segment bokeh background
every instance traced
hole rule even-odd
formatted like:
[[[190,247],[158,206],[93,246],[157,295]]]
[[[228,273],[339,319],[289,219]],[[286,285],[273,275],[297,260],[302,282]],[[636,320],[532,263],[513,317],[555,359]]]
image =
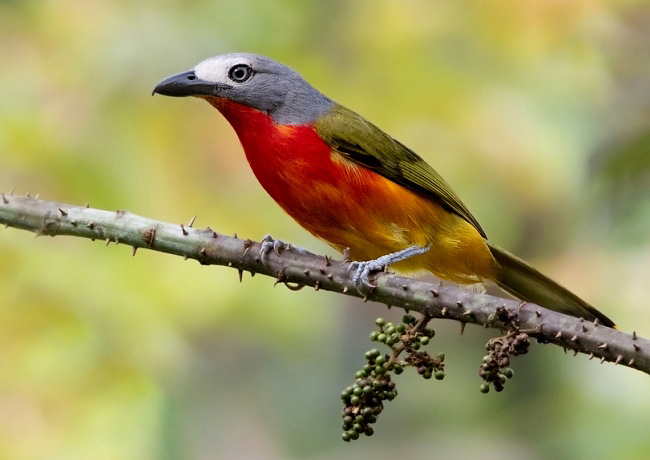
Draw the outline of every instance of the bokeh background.
[[[183,1],[5,0],[0,1],[0,190],[37,194],[46,199],[116,210],[120,209],[179,224],[198,214],[197,225],[257,240],[267,233],[315,251],[333,253],[282,213],[254,180],[233,131],[214,109],[199,101],[149,96],[154,85],[165,76],[188,69],[204,58],[232,50],[263,53],[294,67],[327,95],[361,113],[418,152],[452,184],[495,242],[527,259],[614,318],[622,329],[650,337],[650,5],[647,1],[557,0],[488,1],[458,0]],[[461,338],[456,323],[440,322],[430,350],[448,355],[445,381],[425,381],[409,371],[397,379],[400,394],[383,412],[373,436],[347,445],[340,440],[340,393],[361,366],[375,316],[399,319],[399,312],[320,291],[291,292],[263,276],[237,281],[237,272],[143,250],[133,259],[130,248],[64,237],[35,239],[27,232],[0,229],[0,459],[340,459],[351,458],[649,459],[650,381],[642,373],[565,354],[556,347],[533,346],[529,355],[514,360],[515,377],[501,394],[480,395],[477,371],[490,331],[469,326]]]

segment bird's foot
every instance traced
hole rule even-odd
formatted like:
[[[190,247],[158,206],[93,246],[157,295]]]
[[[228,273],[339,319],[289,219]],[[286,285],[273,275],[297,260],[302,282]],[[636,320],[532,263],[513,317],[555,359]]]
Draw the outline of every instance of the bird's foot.
[[[414,256],[424,254],[430,249],[429,246],[422,247],[422,246],[415,245],[394,253],[387,254],[376,259],[362,262],[352,261],[348,268],[348,275],[353,271],[352,281],[356,284],[358,290],[363,286],[371,289],[375,287],[369,280],[369,276],[372,271],[382,270],[386,267]]]
[[[260,259],[263,264],[266,264],[265,260],[267,256],[270,252],[272,250],[279,256],[282,251],[289,250],[297,252],[303,254],[309,254],[310,252],[305,249],[298,247],[292,245],[292,244],[284,242],[283,241],[274,239],[269,233],[261,241],[261,245],[260,249],[259,254]]]

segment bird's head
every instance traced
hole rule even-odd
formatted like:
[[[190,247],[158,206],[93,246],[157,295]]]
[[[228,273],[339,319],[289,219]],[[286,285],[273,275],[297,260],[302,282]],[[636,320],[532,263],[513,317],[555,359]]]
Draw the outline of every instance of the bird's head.
[[[162,81],[154,89],[152,93],[176,97],[187,96],[203,97],[219,107],[219,101],[228,100],[260,111],[269,115],[276,124],[286,124],[297,125],[310,123],[331,109],[333,102],[310,85],[294,70],[267,57],[246,53],[231,53],[210,58],[201,62],[192,70],[175,75]]]

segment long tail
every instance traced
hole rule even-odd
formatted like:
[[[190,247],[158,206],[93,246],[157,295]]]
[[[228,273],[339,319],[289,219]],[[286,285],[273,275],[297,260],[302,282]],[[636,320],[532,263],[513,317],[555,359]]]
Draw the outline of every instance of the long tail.
[[[614,322],[593,307],[565,288],[539,272],[524,261],[502,249],[488,243],[489,249],[499,265],[495,280],[498,286],[509,293],[520,299],[537,304],[549,309],[593,321],[597,318],[604,325],[614,328]]]

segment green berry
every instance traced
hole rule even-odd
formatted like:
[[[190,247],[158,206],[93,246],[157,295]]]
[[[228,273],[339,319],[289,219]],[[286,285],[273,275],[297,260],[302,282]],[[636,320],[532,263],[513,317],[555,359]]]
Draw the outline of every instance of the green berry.
[[[343,420],[344,424],[350,424],[354,421],[353,420],[352,416],[346,415],[348,416],[343,417]]]
[[[369,351],[370,352],[372,357],[375,358],[381,354],[380,350],[376,348],[374,348]]]
[[[363,387],[363,393],[366,395],[368,395],[372,393],[373,391],[372,387],[369,385],[367,385]]]
[[[355,377],[358,379],[360,379],[366,376],[366,373],[362,370],[355,372]]]
[[[374,368],[375,367],[369,364],[365,364],[367,365],[364,365],[363,370],[366,374],[366,375],[370,373]]]
[[[351,438],[350,434],[347,431],[343,433],[342,436],[343,441],[348,442],[350,442]]]
[[[505,384],[507,379],[505,375],[501,374],[500,373],[499,378],[500,382],[503,384]]]
[[[482,362],[485,363],[487,363],[489,360],[489,355],[484,355],[483,359],[482,357]]]
[[[374,415],[374,413],[373,409],[369,407],[365,407],[362,412],[364,418],[367,418]]]
[[[425,345],[429,344],[430,340],[429,337],[425,336],[423,336],[419,338],[419,342],[423,345]]]
[[[431,338],[432,338],[435,336],[435,332],[433,329],[429,328],[424,328],[423,333],[426,337]]]
[[[379,375],[385,374],[386,370],[383,366],[377,365],[374,370]]]
[[[374,433],[374,429],[372,427],[368,426],[367,426],[364,431],[364,433],[368,436],[372,436]]]
[[[375,363],[378,365],[381,365],[385,363],[386,361],[386,360],[385,356],[379,356],[375,359]]]
[[[438,380],[443,380],[445,376],[445,373],[442,371],[437,371],[434,373],[434,377]]]
[[[406,324],[411,324],[415,322],[415,319],[412,315],[408,314],[406,315],[404,315],[402,319],[402,322]]]
[[[481,385],[480,388],[481,393],[486,394],[488,393],[490,389],[489,384],[485,383]]]
[[[397,332],[395,327],[391,325],[386,327],[386,333],[390,335],[391,335]]]
[[[401,323],[396,326],[396,331],[401,334],[405,332],[405,325]]]
[[[445,358],[445,354],[443,353],[439,353],[441,354],[436,355],[436,357],[440,362],[444,362]]]
[[[422,373],[423,378],[427,379],[431,379],[432,375],[433,374],[429,371],[426,371],[426,373],[425,371],[423,375]]]
[[[514,376],[514,372],[512,368],[505,368],[503,371],[504,376],[510,379],[511,378]]]
[[[360,396],[363,392],[362,388],[356,385],[353,391],[353,395],[356,396]]]
[[[358,405],[360,402],[360,398],[357,396],[352,396],[350,399],[350,404],[354,406]]]
[[[400,375],[404,370],[402,366],[397,364],[393,368],[393,370],[396,375]]]
[[[377,325],[381,327],[386,323],[384,318],[380,318],[382,317],[378,318],[377,318],[375,322],[376,324]]]
[[[387,336],[386,334],[380,333],[377,338],[378,341],[384,343],[386,342],[388,337]]]
[[[420,347],[420,343],[418,342],[414,342],[413,345],[412,345],[415,350],[418,350]]]
[[[353,440],[355,440],[359,438],[359,433],[353,430],[352,430],[348,433],[350,433],[350,438]]]
[[[377,341],[380,334],[378,331],[372,331],[369,336],[371,341]]]

